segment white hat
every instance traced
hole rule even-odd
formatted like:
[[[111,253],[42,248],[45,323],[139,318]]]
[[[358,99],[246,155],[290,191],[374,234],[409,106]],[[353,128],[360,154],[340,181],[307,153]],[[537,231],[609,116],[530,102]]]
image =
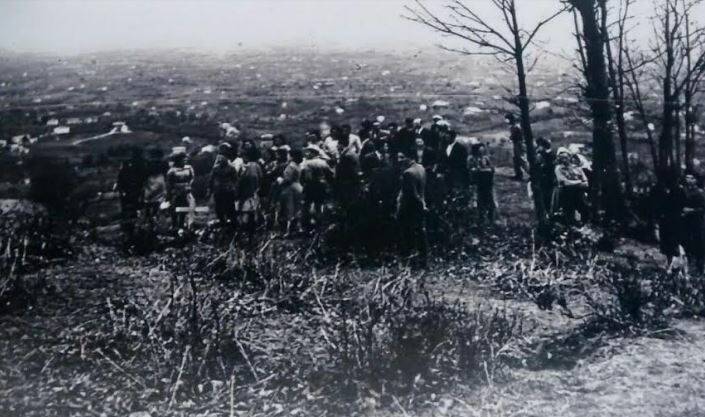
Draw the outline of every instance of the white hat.
[[[377,122],[382,123],[384,122],[386,118],[384,117],[386,116],[380,115],[376,117]]]
[[[191,137],[186,136],[182,138],[182,143],[192,143],[191,139],[189,138]]]
[[[571,153],[569,149],[565,147],[559,147],[556,152],[556,155],[567,154],[567,155],[571,155]]]
[[[413,123],[416,124],[420,124],[422,123],[422,119],[421,118],[417,118],[413,120]]]

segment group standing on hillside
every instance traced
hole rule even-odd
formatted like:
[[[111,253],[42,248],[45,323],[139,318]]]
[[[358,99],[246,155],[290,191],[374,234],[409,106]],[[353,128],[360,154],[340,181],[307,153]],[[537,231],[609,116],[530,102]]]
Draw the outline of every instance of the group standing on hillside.
[[[213,199],[216,217],[221,225],[231,227],[241,233],[244,242],[253,244],[260,229],[279,230],[286,236],[313,232],[333,218],[344,232],[354,232],[359,236],[394,236],[399,252],[425,262],[428,251],[427,221],[440,218],[451,201],[472,210],[477,224],[493,224],[498,217],[494,186],[495,166],[485,143],[460,139],[448,121],[437,115],[429,123],[408,117],[401,126],[393,122],[385,124],[381,115],[375,121],[363,120],[357,133],[348,125],[322,125],[307,132],[304,147],[292,149],[283,135],[272,136],[271,147],[261,148],[251,139],[220,143],[208,181],[208,194]],[[168,170],[149,168],[137,150],[121,169],[117,183],[126,225],[133,225],[139,207],[144,207],[148,218],[154,218],[161,208],[170,212],[174,232],[183,233],[190,213],[196,209],[191,190],[196,174],[188,163],[186,149],[179,146],[171,155]],[[684,186],[675,198],[664,194],[678,188],[653,186],[640,176],[636,157],[632,156],[635,183],[633,211],[642,222],[659,229],[661,248],[668,257],[676,256],[680,246],[695,259],[699,269],[703,269],[705,246],[702,235],[683,234],[684,227],[702,227],[705,198],[693,176],[686,176]],[[545,205],[551,218],[569,225],[583,224],[592,216],[589,195],[592,168],[590,160],[576,146],[553,148],[550,140],[542,137],[536,141],[537,170]],[[512,145],[514,179],[522,181],[527,170],[522,129],[512,114],[507,114],[508,135]],[[657,199],[671,209],[653,210],[652,199]],[[371,238],[369,245],[385,249],[380,239]],[[683,214],[673,219],[672,211]]]

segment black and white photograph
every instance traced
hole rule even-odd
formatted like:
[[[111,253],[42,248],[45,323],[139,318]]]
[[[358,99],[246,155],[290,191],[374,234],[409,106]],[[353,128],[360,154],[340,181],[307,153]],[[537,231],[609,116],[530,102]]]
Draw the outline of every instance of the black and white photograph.
[[[0,0],[0,417],[705,417],[705,5],[703,0]]]

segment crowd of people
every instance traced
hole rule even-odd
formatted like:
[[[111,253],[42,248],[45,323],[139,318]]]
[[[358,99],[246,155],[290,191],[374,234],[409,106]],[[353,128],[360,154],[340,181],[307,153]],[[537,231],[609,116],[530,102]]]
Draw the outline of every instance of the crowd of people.
[[[322,125],[307,132],[303,146],[291,146],[281,134],[257,141],[250,139],[223,141],[218,145],[207,183],[207,198],[212,199],[218,224],[241,233],[243,244],[254,244],[259,230],[276,230],[287,236],[313,232],[334,221],[346,236],[368,236],[368,247],[384,250],[393,245],[403,254],[425,261],[428,251],[428,222],[437,225],[451,201],[472,210],[474,220],[480,225],[492,224],[498,218],[494,186],[495,165],[484,142],[459,138],[451,124],[439,115],[427,123],[420,119],[407,118],[402,125],[386,123],[381,116],[374,120],[363,120],[357,133],[348,125]],[[192,190],[196,176],[185,147],[176,147],[169,158],[169,166],[146,164],[139,149],[121,167],[116,186],[120,194],[124,223],[129,236],[139,210],[148,219],[154,219],[163,211],[170,212],[173,231],[178,234],[188,230],[188,219],[197,209]],[[656,237],[668,259],[678,256],[681,247],[696,260],[699,270],[705,265],[705,241],[703,235],[683,232],[693,227],[702,228],[705,198],[693,175],[686,175],[682,187],[660,186],[642,178],[646,170],[633,154],[630,158],[634,180],[633,211]],[[581,224],[589,220],[592,213],[589,192],[592,175],[591,162],[576,145],[554,149],[549,139],[541,137],[536,140],[536,152],[543,202],[551,218],[569,225]],[[515,180],[524,180],[527,169],[521,127],[510,113],[506,118],[513,151],[512,163]]]

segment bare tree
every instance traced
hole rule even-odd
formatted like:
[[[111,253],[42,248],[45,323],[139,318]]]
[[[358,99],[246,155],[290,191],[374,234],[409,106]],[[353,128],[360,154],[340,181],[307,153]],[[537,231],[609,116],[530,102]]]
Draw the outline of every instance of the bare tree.
[[[617,20],[612,24],[608,23],[608,16],[609,12],[606,0],[600,0],[599,4],[601,15],[601,28],[604,38],[607,57],[611,91],[614,104],[613,108],[616,122],[622,161],[622,171],[627,196],[631,196],[632,185],[628,160],[628,137],[625,116],[625,75],[624,56],[626,35],[629,16],[629,10],[634,0],[620,0]],[[613,37],[610,31],[611,27],[616,27],[616,33]]]
[[[445,14],[441,15],[433,11],[420,1],[416,0],[414,7],[406,6],[407,14],[405,18],[430,28],[439,33],[464,41],[468,47],[456,48],[441,45],[442,49],[466,55],[482,55],[495,57],[502,63],[512,63],[516,72],[518,87],[515,103],[520,110],[520,119],[527,155],[536,216],[540,229],[546,225],[546,212],[543,201],[530,114],[530,104],[526,76],[536,62],[536,59],[528,68],[525,61],[528,55],[527,49],[531,46],[540,30],[566,9],[561,8],[539,21],[529,30],[523,29],[519,22],[519,14],[517,9],[516,0],[490,0],[501,19],[502,25],[491,24],[477,12],[471,5],[467,5],[460,0],[450,1],[444,5]]]
[[[659,138],[659,163],[662,170],[673,169],[680,170],[681,162],[681,127],[680,112],[685,109],[685,165],[692,170],[695,147],[694,128],[695,124],[694,101],[705,72],[705,28],[695,27],[692,18],[695,7],[703,2],[702,0],[663,0],[663,4],[657,7],[653,32],[652,53],[657,59],[658,68],[654,69],[658,81],[662,86],[661,132]]]
[[[591,109],[593,124],[593,162],[594,172],[592,192],[592,199],[595,207],[605,209],[605,220],[623,221],[625,203],[617,170],[616,156],[612,123],[613,115],[613,107],[611,102],[607,60],[605,50],[605,35],[602,29],[601,3],[607,0],[565,0],[579,13],[581,18],[579,32],[584,50],[586,66],[585,68],[586,84],[584,96]]]

